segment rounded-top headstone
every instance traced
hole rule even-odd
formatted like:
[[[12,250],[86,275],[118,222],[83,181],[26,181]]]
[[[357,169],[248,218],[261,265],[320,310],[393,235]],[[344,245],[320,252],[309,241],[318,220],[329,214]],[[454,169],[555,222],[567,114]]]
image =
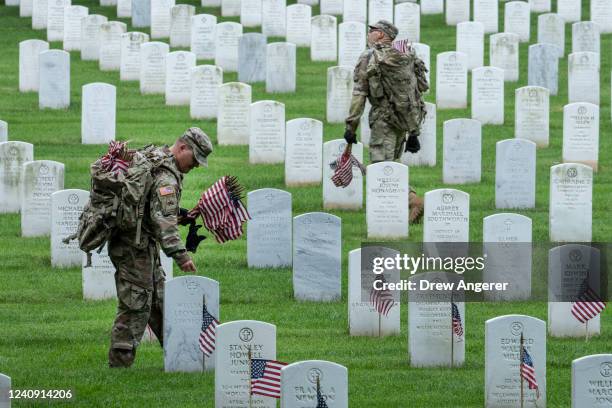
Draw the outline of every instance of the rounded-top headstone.
[[[612,379],[612,354],[596,354],[583,357],[573,360],[572,365],[572,408],[593,407],[608,407],[612,405],[611,398],[609,394],[610,386]]]
[[[281,408],[309,408],[317,405],[317,382],[318,380],[320,393],[327,406],[331,408],[348,408],[348,371],[346,367],[332,362],[320,360],[308,360],[293,363],[281,368]]]

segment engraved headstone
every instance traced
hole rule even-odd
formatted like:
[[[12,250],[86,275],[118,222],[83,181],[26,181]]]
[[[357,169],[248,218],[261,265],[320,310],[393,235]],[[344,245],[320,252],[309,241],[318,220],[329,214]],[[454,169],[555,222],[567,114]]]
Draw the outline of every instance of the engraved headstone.
[[[524,1],[510,1],[505,4],[504,13],[504,32],[518,34],[520,43],[529,42],[530,36],[530,8],[528,3]]]
[[[490,66],[496,67],[502,69],[504,74],[504,80],[510,82],[518,81],[519,77],[519,39],[518,35],[511,33],[499,33],[490,36]]]
[[[286,0],[262,0],[262,34],[272,37],[284,37],[286,33]]]
[[[532,249],[532,220],[525,216],[512,213],[499,213],[483,218],[483,255],[484,259],[483,282],[492,283],[507,283],[507,290],[485,291],[485,299],[492,301],[498,301],[529,300],[531,293]]]
[[[552,13],[538,15],[538,28],[537,43],[545,43],[554,45],[558,47],[559,57],[563,58],[565,51],[565,22],[558,14]]]
[[[113,21],[100,24],[100,31],[99,68],[103,71],[120,71],[121,49],[121,35],[127,31],[127,27],[125,23],[114,21]]]
[[[0,143],[5,142],[8,140],[8,123],[4,121],[0,120]]]
[[[583,164],[566,163],[557,165],[551,167],[550,174],[549,225],[550,240],[554,242],[590,242],[592,238],[592,206],[593,172],[592,168]]]
[[[151,0],[131,0],[131,7],[132,27],[138,28],[149,27],[151,26]]]
[[[496,143],[495,204],[496,209],[518,209],[535,208],[536,166],[536,144],[528,140],[515,138],[500,141]]]
[[[262,0],[241,0],[240,24],[244,27],[259,27],[262,23]]]
[[[346,367],[333,362],[318,360],[298,361],[282,368],[280,381],[281,393],[281,408],[308,408],[316,405],[323,406],[318,403],[317,388],[317,380],[319,383],[319,391],[322,399],[328,407],[341,408],[348,408],[348,371]]]
[[[171,13],[170,32],[169,34],[171,47],[190,47],[191,43],[191,22],[192,18],[195,14],[195,6],[184,4],[179,4],[171,7]]]
[[[476,22],[481,22],[483,25],[485,34],[496,33],[499,31],[498,26],[498,4],[496,0],[475,0],[473,4],[473,11],[474,15],[473,20]]]
[[[91,14],[82,19],[81,24],[81,38],[80,42],[81,56],[81,60],[92,60],[96,61],[99,59],[100,41],[100,26],[108,21],[107,17],[95,14]]]
[[[417,153],[404,152],[400,161],[410,167],[416,167],[423,166],[434,167],[436,164],[436,107],[433,103],[425,102],[426,114],[425,118],[421,126],[419,140],[421,148]]]
[[[407,39],[413,42],[418,42],[420,39],[420,7],[417,3],[406,2],[395,6],[394,22],[399,31],[396,39]]]
[[[267,39],[263,34],[254,32],[242,35],[239,40],[238,57],[238,81],[246,83],[254,83],[266,80],[266,67]]]
[[[249,268],[278,268],[291,266],[292,262],[292,198],[291,193],[281,190],[269,188],[265,188],[249,192],[247,196],[248,204],[248,211],[252,219],[248,221],[247,236],[247,260]]]
[[[32,39],[19,42],[19,88],[20,92],[37,91],[39,90],[39,56],[40,53],[49,49],[49,43],[41,40]]]
[[[355,66],[360,55],[366,48],[366,28],[365,24],[357,22],[344,22],[339,25],[339,50],[338,65],[343,66]]]
[[[11,396],[10,392],[12,388],[11,387],[11,378],[8,376],[0,373],[0,407],[5,408],[10,408],[11,404]]]
[[[140,90],[141,94],[162,94],[165,92],[166,70],[166,56],[169,52],[169,48],[168,44],[160,42],[148,42],[140,45]]]
[[[61,50],[49,50],[39,53],[39,108],[61,109],[68,108],[70,104],[70,56],[68,52]]]
[[[33,0],[20,0],[19,3],[19,16],[22,17],[31,17],[32,15],[33,4]],[[10,4],[10,0],[9,1],[8,3]]]
[[[84,144],[107,144],[115,139],[116,125],[116,87],[112,85],[104,83],[90,83],[82,87],[82,107],[81,130],[81,142]]]
[[[87,266],[87,254],[82,253],[82,281],[83,299],[88,300],[99,300],[112,299],[116,298],[116,286],[114,276],[116,271],[108,254],[107,246],[105,245],[103,249],[99,254],[97,250],[91,252],[91,265]]]
[[[400,163],[386,161],[369,165],[367,169],[366,182],[366,211],[367,233],[368,238],[391,239],[404,238],[408,237],[408,206],[409,184],[408,167]]]
[[[197,276],[182,276],[170,280],[165,283],[164,306],[163,316],[164,350],[164,372],[195,372],[208,371],[215,368],[215,350],[211,356],[205,356],[200,347],[200,334],[203,324],[203,310],[205,306],[207,312],[220,322],[219,305],[220,301],[219,282],[208,278]]]
[[[147,34],[140,32],[128,32],[121,35],[121,51],[120,74],[120,80],[125,81],[136,81],[140,79],[141,53],[141,45],[149,41],[149,37]]]
[[[360,22],[365,24],[367,19],[367,0],[348,0],[343,2],[343,22],[347,22],[351,21]]]
[[[47,41],[62,41],[63,39],[65,9],[71,5],[71,0],[48,0],[47,5]]]
[[[423,15],[442,14],[444,11],[444,0],[421,0],[420,7],[421,5],[421,12]]]
[[[465,21],[467,22],[459,22],[456,29],[457,33],[456,38],[456,51],[465,53],[468,58],[468,69],[471,70],[483,65],[484,53],[484,28],[482,23]]]
[[[242,25],[234,22],[222,22],[217,24],[215,32],[215,65],[219,66],[226,72],[235,72],[238,70],[239,48],[239,40],[243,33]]]
[[[532,13],[546,13],[551,11],[551,0],[529,0],[530,9]]]
[[[192,68],[191,73],[191,87],[190,110],[190,117],[193,119],[216,119],[218,106],[218,88],[223,82],[223,70],[219,67],[212,65],[202,65]]]
[[[310,6],[303,4],[294,4],[288,6],[286,9],[286,17],[287,21],[286,26],[286,38],[287,42],[295,43],[297,47],[309,47],[311,42],[311,22],[312,10]]]
[[[304,214],[294,217],[293,236],[293,282],[294,296],[297,300],[318,301],[338,301],[341,296],[341,219],[335,215],[319,212]]]
[[[547,147],[549,142],[549,90],[538,86],[527,86],[516,89],[515,94],[515,137],[534,141],[538,147]]]
[[[337,21],[336,17],[328,15],[317,15],[312,18],[311,32],[310,55],[312,61],[336,61],[337,57]]]
[[[504,74],[502,69],[494,67],[482,67],[472,70],[472,86],[471,109],[472,119],[478,120],[483,124],[494,124],[498,125],[504,123]]]
[[[549,89],[551,95],[557,95],[558,89],[558,49],[555,45],[547,44],[535,44],[529,46],[528,77],[528,84],[543,87]]]
[[[343,14],[344,0],[320,0],[320,14],[339,15]],[[351,0],[346,0],[349,1]]]
[[[546,407],[546,323],[540,319],[523,315],[504,315],[485,321],[485,406],[493,408],[505,408],[521,406],[527,408]],[[528,352],[533,364],[535,379],[538,385],[538,391],[529,388],[527,381],[522,381],[520,376],[521,352],[521,337],[523,337],[523,346]]]
[[[25,163],[22,168],[23,173],[22,177],[21,192],[21,235],[24,237],[31,237],[49,235],[51,230],[51,193],[64,189],[64,164],[55,161],[45,160],[38,160]]]
[[[116,14],[118,18],[130,18],[131,14],[132,0],[117,0],[116,9]]]
[[[569,103],[576,102],[588,102],[599,106],[600,99],[600,81],[599,54],[592,52],[585,51],[583,52],[574,52],[568,56],[568,97]]]
[[[266,60],[266,93],[293,93],[296,89],[296,47],[293,43],[283,42],[273,43],[267,45]]]
[[[0,142],[0,213],[18,213],[21,203],[20,198],[21,190],[21,186],[23,182],[22,165],[33,160],[33,145],[29,143],[17,141],[8,141],[6,142]]]
[[[363,205],[363,177],[360,170],[354,166],[352,168],[353,179],[349,185],[344,188],[335,186],[331,178],[333,174],[330,164],[340,158],[346,147],[346,142],[342,139],[336,139],[325,143],[323,146],[323,209],[339,209],[354,210],[361,209]],[[356,157],[360,162],[363,162],[363,147],[362,143],[352,144],[352,155]]]
[[[610,405],[611,399],[609,392],[610,377],[612,376],[612,354],[596,354],[579,358],[572,361],[572,408],[605,406]]]
[[[166,70],[165,93],[165,99],[166,105],[189,105],[191,97],[191,69],[195,67],[196,63],[196,55],[187,51],[175,51],[166,54]]]
[[[221,0],[221,13],[222,17],[236,17],[240,16],[241,8],[241,0]]]
[[[154,39],[168,38],[170,34],[171,18],[171,10],[176,4],[175,0],[151,0],[151,38]]]
[[[594,171],[598,171],[599,143],[599,106],[585,102],[578,102],[565,105],[563,109],[563,147],[562,152],[563,162],[568,163],[581,163],[590,166]]]
[[[83,254],[78,245],[78,241],[74,240],[67,244],[63,243],[62,240],[76,232],[79,222],[79,218],[89,198],[89,191],[74,189],[69,189],[65,190],[61,190],[51,194],[51,265],[54,267],[65,267],[80,266]]]
[[[557,12],[562,19],[567,23],[577,22],[581,21],[582,0],[557,0]]]
[[[393,0],[368,0],[368,24],[371,25],[381,20],[393,21]]]
[[[452,119],[444,122],[443,129],[443,182],[446,184],[455,184],[478,183],[481,181],[482,135],[482,125],[478,120],[470,119]]]
[[[250,122],[249,114],[251,102],[251,86],[238,82],[229,82],[218,87],[218,108],[217,131],[217,140],[220,145],[248,145],[250,130],[249,128]]]
[[[285,104],[278,102],[269,100],[254,102],[250,108],[250,129],[249,152],[249,163],[253,164],[264,163],[283,163],[285,152]]]
[[[326,118],[328,123],[343,123],[348,115],[353,91],[353,68],[346,66],[338,66],[328,68],[327,73],[327,101]]]
[[[67,51],[80,51],[81,33],[81,20],[88,15],[88,8],[81,6],[69,6],[65,8],[63,36],[63,49]]]
[[[196,56],[200,60],[205,59],[209,60],[214,59],[216,46],[215,43],[215,37],[217,21],[216,16],[207,14],[197,14],[192,17],[191,22],[191,40],[190,49]]]
[[[467,82],[468,58],[466,54],[454,51],[438,53],[436,57],[436,105],[438,109],[463,109],[467,107]]]
[[[462,22],[470,22],[470,4],[469,0],[445,0],[445,20],[447,25],[452,26],[456,25]]]
[[[423,242],[469,242],[469,224],[470,198],[469,194],[459,190],[451,189],[437,189],[425,193],[424,200],[425,204],[424,211]]]
[[[590,17],[591,21],[597,24],[601,34],[612,32],[612,2],[608,0],[591,0],[590,3]]]
[[[48,0],[32,0],[32,29],[36,29],[38,30],[47,28]]]
[[[285,160],[285,184],[288,186],[311,185],[318,185],[322,179],[322,154],[323,124],[318,120],[307,118],[301,118],[288,121],[286,125]]]
[[[572,24],[572,53],[586,51],[594,52],[598,54],[600,53],[600,34],[598,25],[590,21],[583,21]]]

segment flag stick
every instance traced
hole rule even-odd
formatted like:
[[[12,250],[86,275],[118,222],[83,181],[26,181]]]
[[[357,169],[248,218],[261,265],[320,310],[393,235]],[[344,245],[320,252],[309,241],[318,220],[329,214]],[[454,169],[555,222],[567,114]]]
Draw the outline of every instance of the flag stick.
[[[249,408],[252,408],[252,374],[251,370],[252,364],[251,360],[252,360],[251,346],[249,344],[248,349],[248,371],[249,391]]]
[[[206,358],[204,353],[202,350],[202,371],[205,371],[206,366],[205,363],[205,358]],[[202,297],[203,305],[203,309],[206,308],[206,303],[205,294],[203,294]],[[203,319],[204,317],[204,312],[203,314]],[[204,323],[203,321],[202,326]]]
[[[379,338],[382,337],[381,330],[381,321],[382,319],[380,311],[378,314],[378,336]]]
[[[523,334],[521,331],[520,344],[520,358],[519,367],[520,387],[520,404],[521,408],[525,407],[524,406],[524,400],[523,381],[523,377],[521,374],[521,367],[523,359],[523,347],[524,339]]]
[[[588,319],[585,323],[585,333],[586,331],[585,336],[586,334],[585,338],[585,342],[588,342],[589,340],[589,329],[588,327],[589,321]]]
[[[453,306],[452,308],[453,302],[453,296],[451,291],[450,313],[451,317],[450,333],[451,335],[451,368],[455,367],[454,366],[454,342],[453,321]]]

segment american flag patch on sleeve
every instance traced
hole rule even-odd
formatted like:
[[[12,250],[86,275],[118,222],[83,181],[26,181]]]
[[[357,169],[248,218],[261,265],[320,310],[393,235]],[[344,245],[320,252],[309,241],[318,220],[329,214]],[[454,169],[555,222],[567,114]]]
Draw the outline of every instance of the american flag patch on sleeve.
[[[170,195],[175,193],[174,187],[172,186],[163,186],[165,187],[161,187],[159,190],[160,195],[163,196]]]

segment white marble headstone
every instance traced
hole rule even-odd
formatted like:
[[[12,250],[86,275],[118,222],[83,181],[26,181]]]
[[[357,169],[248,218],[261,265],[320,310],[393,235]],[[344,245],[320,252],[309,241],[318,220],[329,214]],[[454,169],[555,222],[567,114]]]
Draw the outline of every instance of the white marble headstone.
[[[582,163],[591,167],[596,172],[598,168],[599,148],[599,106],[585,102],[578,102],[565,105],[563,109],[563,147],[562,152],[563,162],[570,163]]]
[[[284,37],[286,33],[286,0],[262,0],[262,28],[261,32],[268,37]]]
[[[412,43],[411,46],[415,52],[418,58],[422,60],[427,68],[426,77],[428,83],[431,87],[430,74],[431,69],[430,58],[430,49],[429,45],[421,43]]]
[[[0,142],[0,213],[15,213],[19,212],[21,202],[20,197],[23,180],[22,167],[24,163],[33,161],[33,145],[29,143],[17,141],[8,141],[6,142]]]
[[[549,90],[545,88],[536,86],[527,86],[516,89],[515,94],[515,137],[534,141],[538,147],[547,147],[549,142]]]
[[[592,22],[598,24],[601,34],[612,32],[612,3],[608,0],[591,0],[590,3],[590,16]]]
[[[196,55],[197,59],[214,59],[216,47],[215,40],[217,20],[216,16],[208,14],[196,14],[191,19],[191,39],[190,50]]]
[[[166,70],[165,93],[165,101],[166,105],[189,105],[191,97],[191,69],[195,67],[196,63],[196,55],[187,51],[175,51],[166,54]]]
[[[252,83],[266,81],[266,65],[267,43],[267,38],[262,33],[250,32],[243,35],[239,38],[238,55],[238,81],[246,83]]]
[[[529,0],[530,9],[532,13],[546,13],[551,11],[551,0]]]
[[[125,23],[113,21],[100,24],[100,31],[99,68],[103,71],[120,71],[121,49],[121,35],[127,31],[127,27]]]
[[[131,16],[132,1],[130,0],[117,0],[116,9],[116,14],[118,18],[130,18]]]
[[[581,52],[574,52],[568,56],[568,97],[569,103],[576,102],[588,102],[597,105],[600,103],[600,77],[599,54],[592,52],[585,51]]]
[[[336,61],[337,57],[337,21],[336,17],[328,15],[319,15],[312,17],[310,51],[311,61]]]
[[[473,22],[465,21],[457,24],[456,31],[456,51],[465,53],[468,58],[468,69],[470,70],[482,66],[484,59],[484,25],[479,22]]]
[[[473,20],[476,22],[481,22],[483,25],[485,34],[496,33],[498,32],[498,2],[495,0],[475,0],[473,4],[473,14],[474,12]]]
[[[498,209],[518,209],[535,208],[536,176],[536,144],[532,141],[516,138],[503,140],[496,143],[495,201],[495,207]]]
[[[567,23],[577,22],[581,21],[582,7],[582,0],[557,0],[557,12],[562,19]]]
[[[131,0],[131,17],[132,27],[136,28],[151,27],[151,0]]]
[[[592,206],[593,172],[592,168],[583,164],[566,163],[557,165],[551,167],[550,174],[549,226],[550,240],[554,242],[590,242],[592,238]]]
[[[471,110],[472,118],[477,120],[483,124],[489,124],[500,125],[504,123],[504,74],[502,68],[492,67],[479,67],[472,71],[472,87]]]
[[[291,4],[286,9],[286,38],[287,42],[295,43],[297,47],[309,47],[311,43],[311,23],[312,11],[311,7],[305,4]]]
[[[421,0],[420,7],[421,5],[421,13],[424,15],[442,14],[444,11],[444,0]]]
[[[277,163],[283,163],[285,155],[285,105],[279,102],[270,100],[266,100],[253,103],[250,108],[249,163],[251,164],[266,163],[270,164]]]
[[[348,0],[343,2],[343,12],[342,14],[343,18],[343,22],[347,22],[352,21],[360,22],[365,24],[367,19],[367,0]]]
[[[32,16],[33,8],[33,0],[20,0],[19,3],[19,16],[22,17],[30,17]],[[10,4],[10,0],[9,1],[4,3],[6,4],[6,3]]]
[[[353,91],[353,68],[348,66],[338,66],[328,68],[327,73],[327,101],[326,118],[328,123],[343,123],[348,115]]]
[[[240,23],[245,27],[257,27],[261,25],[262,21],[262,0],[241,0]]]
[[[530,8],[528,3],[524,1],[511,1],[504,4],[504,32],[518,34],[520,43],[529,42],[530,36]]]
[[[166,72],[166,57],[169,52],[169,48],[168,44],[160,42],[148,42],[140,45],[140,90],[141,94],[164,94],[165,90]]]
[[[8,140],[8,123],[5,121],[0,120],[0,143],[5,142]]]
[[[343,12],[343,4],[346,2],[343,0],[320,0],[320,14],[341,15]],[[349,1],[351,0],[346,0]]]
[[[394,18],[394,22],[399,31],[396,39],[407,39],[413,42],[418,42],[420,39],[420,7],[417,3],[407,2],[399,4],[395,5]]]
[[[318,185],[322,179],[322,154],[323,124],[318,120],[307,118],[301,118],[288,121],[286,125],[285,160],[285,184],[288,186],[311,185]]]
[[[452,119],[444,122],[443,129],[443,182],[446,184],[455,184],[478,183],[481,181],[482,137],[482,125],[478,120],[472,119]]]
[[[393,21],[393,0],[368,0],[368,24],[371,25],[381,20]]]
[[[293,284],[294,296],[297,300],[308,301],[338,301],[341,297],[341,219],[335,215],[319,212],[304,214],[294,217],[293,230]]]
[[[47,5],[47,41],[63,41],[64,21],[64,17],[65,9],[71,5],[71,0],[48,0]]]
[[[19,88],[20,92],[37,91],[39,90],[39,55],[40,53],[49,49],[49,43],[41,40],[32,39],[30,40],[26,40],[19,43]]]
[[[407,238],[409,233],[408,224],[408,214],[409,176],[408,167],[400,163],[385,161],[367,166],[366,183],[366,211],[367,233],[368,238],[389,239]]]
[[[202,352],[199,345],[199,340],[203,322],[203,310],[204,304],[209,314],[221,322],[219,306],[220,300],[219,282],[205,277],[197,276],[182,276],[170,280],[165,283],[164,296],[164,320],[163,324],[164,342],[164,372],[198,372],[212,370],[215,366],[215,357],[216,351],[209,357]]]
[[[83,6],[70,6],[65,8],[63,38],[63,49],[67,51],[80,51],[81,33],[81,20],[88,15],[88,8]]]
[[[81,39],[80,43],[81,55],[81,60],[92,60],[96,61],[99,59],[100,43],[100,26],[108,21],[107,17],[96,14],[90,14],[81,20]]]
[[[115,269],[108,254],[107,246],[105,245],[103,249],[99,254],[97,250],[91,252],[91,265],[87,267],[87,255],[82,252],[82,281],[83,299],[88,300],[99,300],[112,299],[116,298],[116,286],[114,277]]]
[[[46,29],[48,24],[47,18],[48,16],[48,0],[32,0],[32,28],[37,30]]]
[[[417,153],[404,152],[400,161],[410,167],[417,167],[421,166],[434,167],[436,164],[437,133],[436,118],[436,105],[425,101],[426,114],[425,118],[421,126],[419,140],[421,148]]]
[[[363,205],[363,177],[360,170],[354,166],[352,168],[353,179],[349,185],[344,188],[335,186],[331,178],[334,173],[329,164],[340,158],[346,147],[346,142],[342,139],[336,139],[325,143],[323,146],[323,209],[339,209],[354,210],[361,209]],[[363,163],[363,147],[362,143],[352,144],[352,150],[351,154]]]
[[[22,168],[21,201],[21,235],[24,237],[32,237],[49,235],[51,231],[51,194],[59,190],[64,189],[64,164],[55,161],[45,160],[38,160],[25,163]]]
[[[292,266],[292,198],[291,193],[282,190],[270,188],[265,188],[249,192],[247,197],[248,205],[248,211],[252,219],[248,221],[247,236],[247,260],[249,268],[276,268]]]
[[[337,363],[320,360],[308,360],[292,363],[281,369],[281,408],[309,408],[317,405],[317,378],[319,382],[319,391],[326,405],[331,408],[348,408],[348,372],[347,368]]]
[[[436,105],[438,109],[463,109],[467,107],[467,82],[468,58],[466,54],[454,51],[438,53],[436,59]]]
[[[44,51],[39,54],[39,108],[61,109],[68,108],[70,104],[70,56],[68,52],[56,49]]]
[[[238,69],[238,52],[239,40],[243,33],[242,25],[234,22],[222,22],[217,24],[215,32],[215,65],[219,66],[226,72],[236,72]]]
[[[450,26],[454,26],[462,22],[470,22],[470,4],[469,0],[445,0],[445,18],[446,24]]]
[[[137,81],[140,77],[140,67],[141,63],[140,59],[141,51],[141,45],[149,41],[149,37],[147,34],[140,32],[128,32],[121,35],[121,51],[120,74],[120,80],[125,81]]]
[[[360,55],[366,48],[366,28],[365,24],[358,22],[344,22],[339,25],[339,46],[338,65],[343,66],[355,66]]]
[[[609,392],[610,377],[612,376],[612,354],[596,354],[579,358],[572,361],[572,408],[605,406],[610,405],[611,399]]]
[[[171,12],[170,32],[169,34],[171,47],[190,47],[191,43],[191,20],[195,13],[195,6],[184,4],[179,4],[172,7],[170,12]]]
[[[191,87],[190,110],[190,117],[193,119],[216,119],[218,106],[218,88],[223,82],[223,70],[219,67],[212,65],[200,65],[191,69]]]
[[[221,17],[236,17],[240,16],[241,8],[241,0],[221,0]]]
[[[79,248],[77,240],[73,240],[68,244],[63,243],[62,240],[76,232],[79,222],[79,218],[89,198],[89,191],[77,189],[68,189],[55,192],[51,194],[51,237],[50,241],[51,253],[51,265],[54,267],[69,267],[81,265],[83,253]]]
[[[247,145],[249,140],[250,127],[250,121],[249,114],[251,102],[251,86],[240,82],[229,82],[218,87],[218,108],[217,131],[217,140],[220,145]]]
[[[151,0],[151,38],[156,39],[169,38],[171,22],[171,10],[175,5],[175,0]]]
[[[600,53],[600,46],[601,38],[598,24],[588,21],[583,21],[572,24],[572,53],[586,51],[594,52],[598,54]]]
[[[437,189],[425,193],[424,198],[424,211],[423,242],[469,242],[469,224],[470,198],[469,194],[459,190],[451,189]]]
[[[82,87],[82,107],[81,130],[81,142],[84,144],[107,144],[111,141],[115,140],[116,124],[116,86],[104,83],[90,83]]]
[[[557,95],[558,89],[558,49],[555,45],[543,43],[545,44],[535,44],[529,46],[528,59],[528,85],[542,86],[549,89],[551,95]]]
[[[565,51],[565,22],[558,14],[552,13],[538,15],[538,26],[537,43],[545,43],[557,46],[560,58],[563,58]]]
[[[296,90],[296,45],[288,42],[269,43],[267,46],[265,68],[266,66],[266,93],[294,93]]]
[[[518,81],[519,77],[519,36],[513,33],[499,33],[490,36],[490,50],[489,54],[490,58],[490,66],[497,67],[503,70],[504,76],[504,80],[510,82]]]
[[[10,408],[11,404],[11,399],[10,390],[12,389],[11,384],[11,378],[8,376],[0,373],[0,407],[5,408]]]

